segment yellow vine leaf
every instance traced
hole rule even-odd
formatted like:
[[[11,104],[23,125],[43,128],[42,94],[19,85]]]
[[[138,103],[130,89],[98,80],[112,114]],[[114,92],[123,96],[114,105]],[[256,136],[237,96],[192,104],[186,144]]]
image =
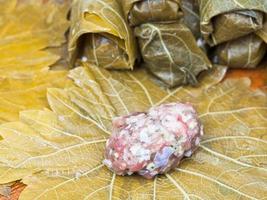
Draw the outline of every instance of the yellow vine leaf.
[[[5,0],[0,0],[0,7],[1,13],[9,13],[13,11],[17,4],[17,0],[7,0],[9,1]]]
[[[40,0],[33,2],[25,2],[17,5],[17,7],[10,12],[0,14],[0,77],[13,76],[18,77],[22,74],[34,73],[35,71],[39,71],[46,68],[50,65],[56,62],[59,58],[59,56],[44,50],[45,48],[58,46],[65,42],[64,34],[68,27],[68,21],[66,20],[67,10],[67,4],[62,5],[50,2],[42,4]],[[5,6],[6,2],[0,2],[1,7]]]
[[[0,184],[10,182],[21,179],[27,186],[21,195],[20,199],[119,199],[187,199],[261,199],[266,196],[267,164],[266,159],[267,145],[267,94],[259,90],[253,91],[249,88],[250,83],[249,79],[228,80],[223,83],[218,84],[224,76],[226,69],[220,66],[216,67],[200,80],[202,86],[197,88],[187,87],[181,87],[174,90],[166,90],[156,85],[142,69],[131,72],[108,71],[91,66],[77,68],[69,72],[69,76],[73,81],[72,87],[64,89],[49,89],[47,97],[51,109],[22,111],[20,115],[20,121],[0,125],[0,135],[4,138],[0,142]],[[105,143],[110,134],[111,119],[115,116],[122,115],[130,112],[147,110],[151,106],[173,101],[190,102],[195,106],[204,125],[205,133],[200,146],[196,153],[190,158],[185,159],[176,169],[167,174],[159,176],[153,180],[147,180],[139,176],[117,176],[106,168],[102,163]]]
[[[17,2],[16,0],[0,0],[0,90],[0,123],[11,121],[18,120],[19,111],[29,109],[40,109],[47,106],[46,93],[47,87],[65,87],[68,83],[66,70],[56,71],[49,71],[49,67],[56,64],[61,57],[59,50],[66,40],[64,34],[68,27],[69,23],[66,18],[69,4],[67,2],[62,4],[51,1],[45,3],[40,0],[23,0]]]
[[[44,107],[48,107],[47,99],[46,98],[47,88],[52,87],[64,88],[69,84],[69,80],[67,78],[67,71],[51,71],[47,70],[39,73],[35,73],[34,76],[17,79],[12,78],[8,78],[0,79],[0,123],[18,120],[19,112],[23,110],[32,109],[41,109]]]

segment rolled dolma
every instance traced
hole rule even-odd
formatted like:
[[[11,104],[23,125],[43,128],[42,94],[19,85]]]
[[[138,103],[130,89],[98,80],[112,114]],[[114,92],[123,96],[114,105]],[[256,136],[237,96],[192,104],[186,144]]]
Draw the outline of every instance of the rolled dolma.
[[[180,4],[180,0],[130,0],[124,1],[122,0],[122,3],[125,16],[131,26],[134,26],[139,25],[143,23],[161,21],[173,21],[178,19],[181,15]]]
[[[172,87],[183,84],[190,84],[194,85],[198,82],[196,76],[202,71],[211,67],[211,63],[203,51],[198,47],[195,39],[189,28],[187,28],[182,22],[177,22],[168,24],[154,23],[149,23],[143,24],[135,28],[135,33],[138,39],[141,54],[143,58],[145,67],[149,69],[151,73],[155,75],[169,86]]]
[[[237,0],[233,1],[227,0],[199,0],[200,5],[201,27],[201,32],[206,41],[212,46],[244,36],[263,28],[264,21],[264,16],[267,12],[267,0]]]
[[[183,21],[186,26],[190,29],[197,41],[197,44],[206,54],[209,48],[209,46],[208,45],[202,36],[200,30],[200,22],[199,9],[199,5],[198,0],[181,0],[181,7],[183,15],[180,20]]]
[[[231,68],[255,68],[261,61],[265,55],[266,53],[267,46],[263,40],[261,38],[254,34],[249,34],[238,39],[221,44],[216,47],[215,54],[215,62],[229,66]]]
[[[185,24],[191,31],[194,34],[195,38],[199,38],[201,37],[200,28],[200,22],[199,9],[199,5],[197,0],[181,0],[181,8],[183,13],[183,17],[182,17]]]
[[[256,33],[261,39],[265,41],[266,45],[267,43],[267,13],[265,16],[265,22],[262,29],[258,30]]]
[[[122,9],[118,2],[113,0],[76,0],[73,4],[71,12],[71,19],[70,40],[68,48],[71,64],[74,64],[77,58],[81,58],[83,62],[88,62],[97,66],[110,69],[132,69],[134,65],[137,56],[136,43],[132,32],[125,20],[123,14]]]

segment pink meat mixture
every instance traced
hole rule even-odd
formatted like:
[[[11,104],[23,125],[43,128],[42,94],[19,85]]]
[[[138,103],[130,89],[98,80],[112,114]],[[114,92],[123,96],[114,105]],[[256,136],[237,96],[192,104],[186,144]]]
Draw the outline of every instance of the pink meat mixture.
[[[149,179],[153,178],[156,174],[163,174],[176,167],[184,156],[189,157],[196,148],[200,142],[200,138],[203,134],[203,128],[197,117],[197,114],[193,107],[189,104],[175,103],[172,103],[150,108],[148,112],[141,112],[119,117],[113,120],[113,132],[106,145],[105,158],[103,162],[109,169],[120,175],[129,175],[136,173]]]

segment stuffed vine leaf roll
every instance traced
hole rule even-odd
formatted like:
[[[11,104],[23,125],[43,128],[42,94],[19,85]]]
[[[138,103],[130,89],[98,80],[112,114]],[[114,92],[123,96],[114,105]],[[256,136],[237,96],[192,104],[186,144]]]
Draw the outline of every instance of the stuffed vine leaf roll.
[[[82,58],[83,61],[105,68],[120,69],[132,69],[134,65],[137,56],[136,43],[132,32],[125,20],[123,14],[121,7],[116,0],[78,0],[73,3],[71,14],[71,21],[70,40],[68,49],[70,56],[70,61],[73,65],[77,58]]]
[[[183,14],[181,21],[183,21],[186,26],[190,29],[197,41],[197,44],[206,54],[209,48],[209,47],[207,43],[202,36],[200,30],[200,22],[199,9],[199,5],[198,0],[181,0],[181,7]]]
[[[96,65],[101,66],[108,69],[109,68],[119,69],[122,68],[128,68],[129,63],[128,62],[128,56],[125,51],[123,47],[123,42],[118,39],[111,40],[114,38],[110,35],[101,34],[103,35],[93,33],[85,37],[84,39],[83,52],[86,59],[89,63],[93,63]]]
[[[233,1],[225,0],[199,0],[200,4],[201,22],[201,32],[206,41],[212,46],[244,36],[254,32],[258,30],[262,29],[264,21],[264,16],[267,12],[267,0],[237,0]]]
[[[266,45],[267,43],[267,13],[265,16],[265,22],[262,29],[258,30],[256,33],[261,39],[265,41]]]
[[[205,54],[197,45],[194,37],[190,30],[182,22],[177,22],[173,23],[147,23],[135,28],[135,33],[138,39],[139,44],[145,67],[149,69],[151,73],[155,75],[169,86],[171,87],[183,84],[196,84],[197,80],[196,76],[202,71],[211,67],[211,64]]]
[[[216,47],[215,54],[215,59],[219,64],[223,64],[228,66],[231,68],[255,68],[261,61],[266,53],[267,46],[265,43],[261,38],[254,34],[249,34],[238,39],[234,40],[221,44]]]
[[[195,38],[199,38],[201,37],[200,28],[200,22],[199,9],[199,5],[197,0],[181,0],[181,7],[183,14],[183,18],[184,22],[186,25],[191,31],[194,34]]]
[[[180,0],[129,0],[125,1],[121,0],[123,1],[121,2],[123,6],[125,16],[127,19],[130,25],[133,26],[139,25],[143,23],[153,22],[164,21],[171,21],[179,19],[181,15],[180,6]]]

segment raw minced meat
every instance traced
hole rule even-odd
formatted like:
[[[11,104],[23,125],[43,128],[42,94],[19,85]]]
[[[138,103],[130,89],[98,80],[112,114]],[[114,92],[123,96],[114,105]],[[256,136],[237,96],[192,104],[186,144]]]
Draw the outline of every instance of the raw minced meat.
[[[170,103],[150,108],[148,112],[139,112],[130,114],[130,115],[118,117],[113,120],[113,127],[112,134],[106,144],[105,158],[104,163],[109,169],[119,175],[123,175],[137,173],[147,178],[152,178],[156,175],[165,173],[171,169],[176,167],[184,156],[189,157],[199,144],[201,135],[203,135],[203,128],[197,117],[197,114],[193,107],[189,104],[175,103]]]

